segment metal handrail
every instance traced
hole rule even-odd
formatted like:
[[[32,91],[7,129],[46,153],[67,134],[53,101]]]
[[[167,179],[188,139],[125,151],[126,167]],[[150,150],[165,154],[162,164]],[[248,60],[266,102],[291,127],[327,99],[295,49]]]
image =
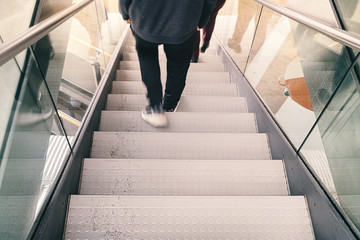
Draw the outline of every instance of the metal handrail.
[[[0,46],[0,66],[16,56],[16,55],[24,50],[48,34],[54,29],[70,18],[88,5],[95,0],[83,0],[74,4],[68,8],[54,15],[30,28],[26,31],[10,40]]]
[[[265,0],[253,0],[264,6],[292,19],[313,29],[327,36],[332,39],[345,45],[356,50],[360,51],[360,37],[356,35],[330,25],[318,19],[313,18],[297,12],[289,8],[282,6],[271,1]]]

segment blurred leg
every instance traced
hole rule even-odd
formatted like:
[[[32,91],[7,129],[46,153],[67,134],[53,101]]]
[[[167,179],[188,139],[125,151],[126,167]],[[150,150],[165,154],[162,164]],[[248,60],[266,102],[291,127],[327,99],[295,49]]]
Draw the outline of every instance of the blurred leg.
[[[223,6],[225,4],[225,0],[217,0],[214,7],[213,11],[210,17],[208,22],[203,29],[203,44],[209,44],[214,28],[216,20],[217,15],[219,11]]]
[[[197,31],[195,40],[193,52],[192,54],[192,58],[197,58],[199,57],[199,53],[200,37],[200,31]]]
[[[196,36],[196,32],[193,36],[183,43],[175,45],[171,44],[164,44],[164,48],[167,58],[167,79],[164,100],[164,109],[167,111],[172,110],[176,107],[184,88],[187,74],[194,46]]]
[[[162,87],[160,73],[160,69],[158,57],[158,44],[148,42],[144,40],[134,34],[136,41],[136,48],[139,60],[142,80],[145,85],[147,89],[147,96],[150,101],[150,104],[152,107],[157,104],[162,103]]]

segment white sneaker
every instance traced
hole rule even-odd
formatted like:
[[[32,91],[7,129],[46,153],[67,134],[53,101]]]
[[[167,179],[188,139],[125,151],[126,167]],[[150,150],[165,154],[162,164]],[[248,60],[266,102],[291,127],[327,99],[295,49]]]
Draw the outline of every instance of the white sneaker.
[[[25,126],[35,124],[44,121],[48,119],[52,116],[53,112],[52,108],[48,107],[34,107],[28,112],[20,112],[17,120],[17,124],[21,126]]]
[[[158,104],[153,107],[153,108],[149,105],[147,106],[143,109],[141,114],[144,121],[150,124],[151,126],[156,127],[164,127],[168,126],[168,120],[161,104]]]

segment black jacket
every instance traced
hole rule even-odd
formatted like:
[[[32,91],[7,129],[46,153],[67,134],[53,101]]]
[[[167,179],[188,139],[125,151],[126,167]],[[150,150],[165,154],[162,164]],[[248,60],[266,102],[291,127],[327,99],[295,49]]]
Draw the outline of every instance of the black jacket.
[[[201,28],[206,24],[213,9],[216,0],[119,0],[119,10],[125,20],[131,19],[131,28],[138,36],[147,41],[157,43],[179,44],[185,41],[195,33],[198,26]]]

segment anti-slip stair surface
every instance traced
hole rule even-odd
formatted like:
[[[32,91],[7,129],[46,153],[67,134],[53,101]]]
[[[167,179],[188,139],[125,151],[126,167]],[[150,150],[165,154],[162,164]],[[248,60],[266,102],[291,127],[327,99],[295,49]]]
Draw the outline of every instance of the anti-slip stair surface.
[[[186,84],[177,112],[168,113],[169,127],[157,129],[150,126],[141,119],[141,111],[147,103],[146,90],[142,82],[134,46],[134,41],[130,40],[125,52],[106,104],[106,108],[102,113],[98,131],[94,132],[90,158],[85,159],[80,184],[80,195],[71,196],[64,240],[83,239],[122,239],[184,239],[212,239],[223,240],[236,239],[301,240],[314,239],[311,221],[304,196],[290,196],[283,160],[272,160],[267,134],[257,132],[256,114],[247,112],[247,100],[238,95],[237,85],[231,82],[230,76],[220,62],[215,48],[209,48],[205,54],[201,54],[199,63],[191,63]],[[165,56],[162,47],[159,47],[162,82],[166,80]]]
[[[271,159],[270,150],[268,146],[267,138],[266,134],[240,133],[180,133],[158,132],[94,132],[91,157],[100,158],[145,158],[196,159],[222,159],[226,160],[247,159],[260,159],[262,160]]]
[[[81,183],[81,194],[124,195],[167,195],[182,196],[191,195],[195,196],[210,195],[221,196],[226,195],[230,196],[259,195],[288,195],[288,190],[285,176],[284,175],[283,162],[280,160],[275,161],[261,160],[254,161],[250,160],[244,160],[240,161],[236,160],[189,160],[179,159],[175,160],[167,159],[158,160],[152,159],[85,159]],[[261,164],[261,169],[257,166]]]
[[[229,73],[225,72],[189,72],[187,76],[186,83],[230,83],[230,77]],[[118,70],[117,73],[117,80],[120,81],[141,81],[141,75],[139,70]],[[166,79],[166,72],[162,70],[161,76],[163,84],[164,83]]]
[[[216,112],[220,113],[225,112],[232,112],[236,113],[241,112],[246,112],[247,108],[245,99],[241,97],[221,97],[219,96],[215,98],[210,96],[182,96],[178,107],[177,112]],[[146,99],[145,94],[109,94],[107,101],[106,110],[131,111],[141,111],[147,103]]]
[[[257,127],[255,123],[255,118],[254,114],[248,113],[225,113],[221,114],[215,113],[204,113],[184,112],[168,113],[167,116],[170,123],[168,127],[164,128],[154,128],[152,127],[141,119],[139,112],[135,111],[103,111],[101,116],[100,131],[117,131],[121,132],[125,131],[132,132],[186,132],[190,133],[201,132],[215,132],[222,133],[220,132],[236,133],[234,132],[243,133],[257,133]]]
[[[183,94],[185,96],[191,95],[202,96],[238,96],[237,88],[236,84],[232,83],[188,83],[186,88],[184,89]],[[117,94],[143,94],[147,91],[145,87],[141,82],[129,81],[114,81],[112,87],[112,92],[110,93]]]
[[[309,217],[306,210],[306,205],[303,196],[295,197],[286,196],[260,197],[162,197],[98,196],[72,196],[68,219],[69,225],[66,231],[65,239],[201,239],[269,239],[284,240],[295,239],[302,240],[313,239]]]

